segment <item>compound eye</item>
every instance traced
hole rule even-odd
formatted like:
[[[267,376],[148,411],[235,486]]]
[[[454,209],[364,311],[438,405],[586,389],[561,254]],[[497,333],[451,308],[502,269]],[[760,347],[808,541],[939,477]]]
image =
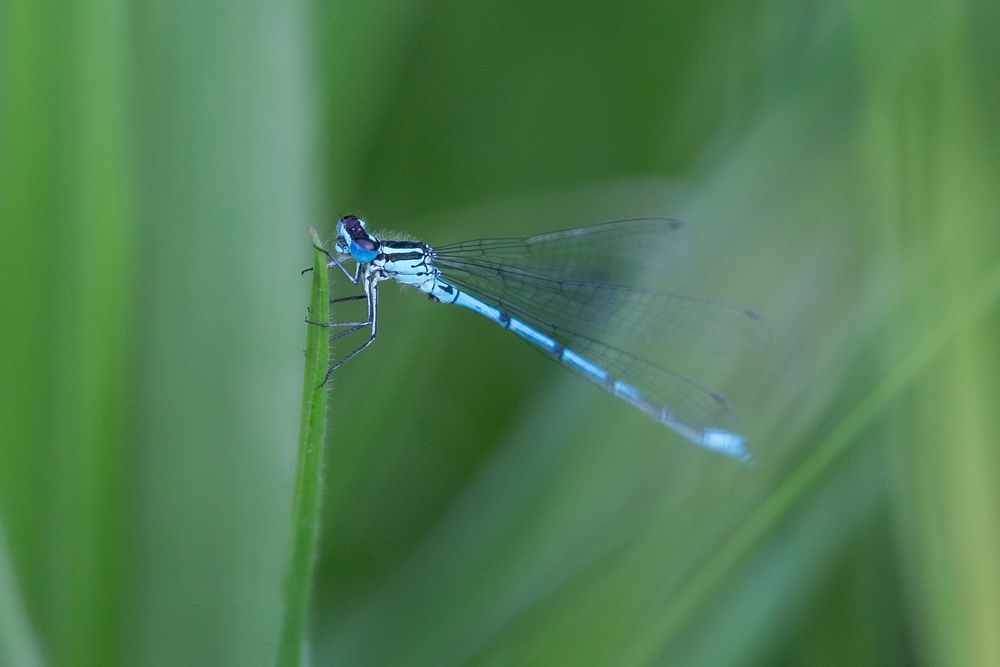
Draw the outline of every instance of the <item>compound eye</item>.
[[[378,244],[369,239],[358,239],[352,241],[350,245],[350,253],[355,260],[362,263],[372,262],[378,254]]]
[[[351,215],[346,215],[339,220],[338,229],[342,228],[346,231],[347,235],[356,240],[367,237],[364,222],[355,216]]]

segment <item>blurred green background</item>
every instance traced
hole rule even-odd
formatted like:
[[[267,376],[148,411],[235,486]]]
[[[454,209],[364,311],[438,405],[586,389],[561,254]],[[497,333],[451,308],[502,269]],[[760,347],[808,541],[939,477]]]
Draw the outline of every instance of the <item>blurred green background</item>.
[[[390,287],[384,291],[379,343],[337,375],[332,391],[325,516],[312,623],[312,659],[320,665],[481,665],[1000,664],[1000,346],[1000,40],[1000,4],[962,1],[535,2],[53,1],[6,0],[0,11],[0,665],[267,665],[277,649],[301,383],[310,223],[327,235],[347,211],[435,244],[491,235],[523,235],[622,217],[671,214],[693,230],[689,259],[664,271],[663,285],[750,304],[766,313],[773,341],[763,353],[722,357],[680,352],[669,361],[729,395],[760,462],[751,469],[699,450],[571,375],[481,318]]]

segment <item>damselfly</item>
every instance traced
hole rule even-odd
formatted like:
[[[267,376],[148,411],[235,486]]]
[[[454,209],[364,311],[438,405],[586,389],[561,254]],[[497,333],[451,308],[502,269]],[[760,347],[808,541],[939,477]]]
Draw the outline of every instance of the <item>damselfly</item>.
[[[351,215],[339,219],[333,252],[324,251],[330,260],[326,269],[338,269],[352,283],[361,286],[363,293],[332,299],[332,303],[365,299],[368,305],[365,321],[307,323],[318,326],[344,328],[331,338],[335,339],[369,327],[369,339],[330,366],[324,382],[339,368],[373,343],[377,334],[379,282],[391,279],[425,292],[433,302],[461,305],[482,315],[515,334],[553,358],[698,445],[745,461],[751,458],[743,437],[730,430],[732,408],[723,396],[678,373],[644,360],[626,349],[630,341],[721,336],[724,344],[751,342],[762,335],[756,310],[724,302],[627,285],[635,272],[634,262],[643,254],[663,247],[683,227],[679,221],[662,218],[629,219],[523,238],[480,239],[433,248],[422,242],[382,239],[369,232],[364,221]],[[356,263],[353,273],[342,263],[350,259]],[[597,339],[602,335],[616,341],[614,346]]]

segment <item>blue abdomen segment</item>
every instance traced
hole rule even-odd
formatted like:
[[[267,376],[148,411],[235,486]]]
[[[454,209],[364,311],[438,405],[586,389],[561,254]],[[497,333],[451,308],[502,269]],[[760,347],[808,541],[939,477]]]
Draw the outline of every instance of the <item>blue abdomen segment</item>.
[[[641,410],[657,421],[700,446],[748,462],[751,458],[743,437],[724,429],[692,424],[666,406],[657,404],[646,397],[642,391],[623,379],[614,377],[611,372],[582,354],[562,344],[552,336],[496,307],[439,280],[438,289],[454,290],[454,298],[440,300],[463,306],[488,318],[517,335],[589,380],[597,384],[617,397]],[[725,401],[716,394],[706,393],[702,402]],[[639,376],[648,375],[653,366],[647,365],[640,369]],[[692,391],[702,391],[701,386],[691,383]],[[679,376],[673,376],[670,382],[679,382]],[[593,346],[597,341],[589,341]]]

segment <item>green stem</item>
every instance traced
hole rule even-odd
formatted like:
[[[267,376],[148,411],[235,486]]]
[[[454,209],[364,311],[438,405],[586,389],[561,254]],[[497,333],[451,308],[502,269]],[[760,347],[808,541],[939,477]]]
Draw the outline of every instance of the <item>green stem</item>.
[[[281,667],[292,667],[303,664],[312,576],[320,518],[323,449],[326,434],[328,385],[321,387],[327,369],[328,357],[328,339],[324,328],[308,325],[307,329],[302,411],[292,511],[292,527],[289,558],[286,567],[284,583],[285,612],[277,663]],[[310,320],[329,321],[329,290],[325,255],[317,249],[314,254],[310,305]],[[315,248],[323,247],[315,231],[311,226],[309,230]]]

